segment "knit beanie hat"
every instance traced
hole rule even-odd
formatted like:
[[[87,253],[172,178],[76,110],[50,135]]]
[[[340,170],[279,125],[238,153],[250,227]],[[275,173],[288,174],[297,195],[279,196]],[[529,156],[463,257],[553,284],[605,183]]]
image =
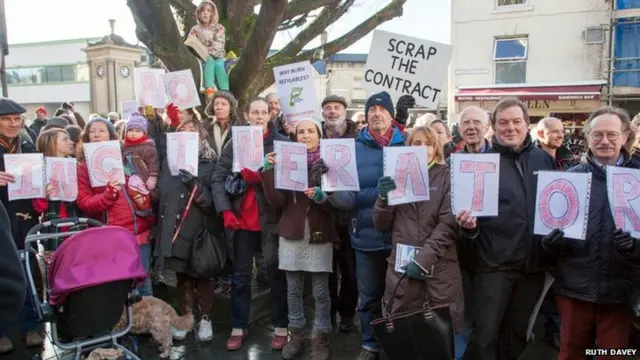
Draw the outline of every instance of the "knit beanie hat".
[[[106,125],[110,135],[110,137],[115,137],[117,134],[114,126],[110,121],[105,119],[101,117],[95,117],[93,118],[87,122],[85,129],[85,131],[89,131],[89,130],[93,123],[99,122],[103,123]]]
[[[394,118],[395,114],[393,103],[390,96],[388,92],[384,91],[373,95],[367,100],[365,107],[365,118],[368,122],[368,112],[371,106],[379,105],[385,108],[389,112],[391,117]]]
[[[40,106],[36,108],[35,112],[36,114],[41,113],[43,113],[46,117],[47,113],[47,109],[42,106]]]
[[[300,124],[304,122],[312,122],[317,127],[319,136],[321,139],[323,135],[323,133],[321,121],[313,117],[309,117],[299,121],[295,124],[294,134],[293,135],[295,141],[295,137],[297,133],[297,130]]]
[[[126,130],[135,129],[141,130],[142,132],[147,133],[148,129],[148,120],[143,116],[137,113],[133,113],[129,118],[126,124]]]
[[[155,118],[156,114],[156,112],[152,105],[146,105],[144,108],[144,115],[147,117],[151,118]]]

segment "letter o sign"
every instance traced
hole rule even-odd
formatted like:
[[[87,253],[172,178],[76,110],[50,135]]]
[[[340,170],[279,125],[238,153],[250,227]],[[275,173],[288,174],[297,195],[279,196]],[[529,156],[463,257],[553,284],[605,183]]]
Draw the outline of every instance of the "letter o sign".
[[[577,219],[579,211],[579,199],[577,191],[573,185],[568,181],[564,179],[557,179],[548,184],[541,192],[539,200],[539,209],[540,217],[545,226],[551,229],[565,229],[573,224]],[[551,200],[555,195],[561,196],[566,204],[565,212],[559,216],[555,216],[551,210]]]
[[[169,90],[171,98],[179,107],[187,106],[192,102],[194,94],[191,91],[191,81],[185,76],[180,75],[175,77],[170,81],[169,86]]]

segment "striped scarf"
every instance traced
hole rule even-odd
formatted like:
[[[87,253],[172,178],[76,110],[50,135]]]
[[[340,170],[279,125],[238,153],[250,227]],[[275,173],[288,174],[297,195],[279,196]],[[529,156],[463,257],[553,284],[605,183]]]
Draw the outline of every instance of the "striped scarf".
[[[6,153],[9,154],[14,154],[18,153],[19,141],[19,137],[17,137],[13,139],[8,138],[3,135],[0,134],[0,146],[5,149]]]

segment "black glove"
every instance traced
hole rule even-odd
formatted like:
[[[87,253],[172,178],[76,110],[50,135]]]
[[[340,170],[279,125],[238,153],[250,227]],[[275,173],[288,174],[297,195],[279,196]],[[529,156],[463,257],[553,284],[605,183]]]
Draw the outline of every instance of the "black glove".
[[[619,252],[626,253],[632,253],[635,248],[635,239],[631,237],[630,232],[623,232],[621,229],[617,229],[614,233],[614,241],[615,245]]]
[[[313,181],[315,186],[321,186],[321,178],[323,174],[327,173],[329,169],[326,165],[322,159],[320,159],[320,161],[312,166],[311,171],[311,178]]]
[[[570,246],[570,242],[564,237],[564,232],[558,229],[556,229],[547,235],[542,238],[541,244],[544,250],[550,254],[557,256],[561,256],[566,254],[566,252]]]
[[[414,107],[416,103],[414,97],[410,95],[402,95],[398,100],[396,106],[396,110],[395,121],[402,125],[405,125],[407,120],[409,116],[409,109]]]
[[[191,191],[198,182],[198,178],[189,172],[183,169],[182,169],[180,170],[179,171],[179,175],[180,179],[185,185]]]

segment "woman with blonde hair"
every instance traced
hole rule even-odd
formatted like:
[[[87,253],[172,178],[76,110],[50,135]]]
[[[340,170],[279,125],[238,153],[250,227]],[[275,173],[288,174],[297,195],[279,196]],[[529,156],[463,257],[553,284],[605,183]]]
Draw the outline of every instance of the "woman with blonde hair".
[[[430,193],[430,200],[389,206],[387,195],[397,187],[393,178],[386,176],[381,178],[378,183],[379,197],[373,209],[373,222],[376,229],[382,232],[392,232],[392,251],[388,259],[383,304],[388,316],[421,309],[427,294],[431,308],[448,308],[452,317],[454,330],[458,334],[463,328],[464,308],[462,278],[459,266],[455,240],[458,229],[451,207],[450,185],[450,170],[444,163],[444,153],[442,145],[432,131],[423,126],[413,129],[406,142],[406,146],[423,146],[427,148],[427,157]],[[407,254],[409,249],[415,254],[406,266],[396,267],[396,254],[400,251]],[[408,358],[412,356],[408,354],[396,354],[398,358]]]

